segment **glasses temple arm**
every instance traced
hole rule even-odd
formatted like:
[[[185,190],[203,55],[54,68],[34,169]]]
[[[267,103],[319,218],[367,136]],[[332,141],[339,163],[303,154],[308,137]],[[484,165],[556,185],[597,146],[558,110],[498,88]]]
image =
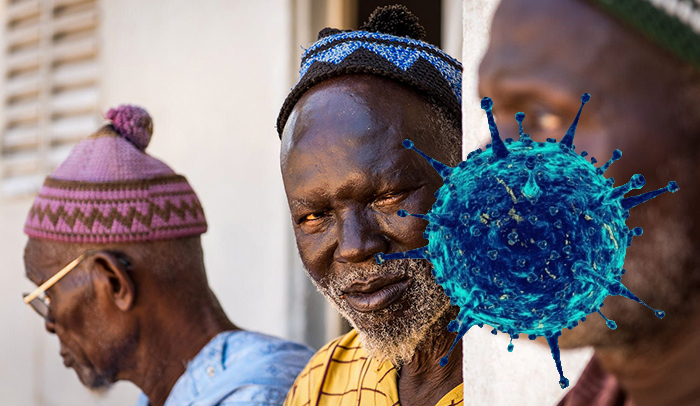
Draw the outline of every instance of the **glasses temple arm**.
[[[86,258],[86,254],[83,254],[58,272],[48,280],[41,285],[31,293],[25,297],[23,300],[25,304],[29,304],[33,300],[37,298],[40,294],[44,292],[51,287],[72,270],[81,262]]]

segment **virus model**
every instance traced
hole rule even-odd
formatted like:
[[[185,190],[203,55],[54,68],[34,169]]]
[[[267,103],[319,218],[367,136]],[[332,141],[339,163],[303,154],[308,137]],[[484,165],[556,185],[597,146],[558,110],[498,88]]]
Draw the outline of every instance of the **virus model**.
[[[428,215],[411,214],[429,221],[423,237],[429,240],[428,246],[406,252],[376,255],[377,263],[399,258],[422,258],[432,262],[434,276],[454,304],[461,307],[458,317],[449,323],[448,330],[459,333],[450,351],[472,326],[487,324],[512,337],[507,350],[513,351],[512,340],[525,333],[532,340],[539,336],[546,336],[560,377],[560,387],[569,386],[561,367],[558,339],[563,328],[572,329],[589,314],[598,312],[612,329],[616,328],[615,322],[604,317],[600,310],[607,295],[624,296],[647,306],[621,283],[625,254],[633,236],[642,235],[642,228],[628,229],[625,223],[631,208],[667,191],[675,192],[679,189],[676,182],[670,182],[666,188],[632,197],[622,197],[633,189],[640,189],[645,183],[645,178],[637,173],[625,186],[613,187],[614,180],[603,176],[610,165],[622,156],[617,149],[610,160],[600,167],[595,167],[596,159],[586,160],[587,153],[576,154],[573,144],[574,134],[583,106],[591,97],[584,93],[580,110],[561,142],[548,138],[545,143],[533,141],[522,129],[523,113],[515,114],[521,130],[519,140],[501,139],[492,114],[491,98],[484,98],[480,105],[487,115],[492,141],[485,151],[477,149],[455,168],[444,165],[416,149],[411,141],[405,140],[402,145],[421,154],[443,177],[445,183],[436,194],[437,199]],[[659,318],[664,317],[664,312],[652,309]],[[409,214],[401,209],[397,215],[404,217]],[[448,362],[446,356],[439,361],[443,366]]]

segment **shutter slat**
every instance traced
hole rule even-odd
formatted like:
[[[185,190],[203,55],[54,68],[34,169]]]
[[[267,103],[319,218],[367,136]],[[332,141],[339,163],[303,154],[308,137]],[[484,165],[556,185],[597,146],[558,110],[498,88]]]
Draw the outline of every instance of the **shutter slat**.
[[[51,138],[53,143],[62,143],[84,139],[93,133],[100,124],[99,120],[95,114],[82,114],[84,115],[71,116],[55,119],[51,126]]]
[[[91,4],[94,8],[95,4],[95,0],[54,0],[54,4],[55,8],[57,8],[73,6],[81,4],[88,4],[93,3]]]
[[[61,43],[54,48],[53,53],[53,59],[54,63],[58,63],[73,60],[96,56],[97,50],[97,40],[93,37],[88,37],[79,40]]]
[[[6,107],[5,118],[7,125],[15,125],[19,123],[38,120],[40,111],[40,103],[37,101],[31,101],[29,102],[17,103]]]
[[[97,23],[97,14],[95,10],[89,10],[74,14],[69,14],[60,18],[56,19],[53,25],[53,29],[54,35],[62,34],[93,28],[95,28]]]
[[[40,9],[40,5],[39,0],[26,0],[15,3],[8,4],[6,9],[7,19],[8,23],[12,23],[18,20],[26,19],[33,16],[39,14]]]
[[[3,154],[3,177],[10,177],[26,175],[30,175],[37,172],[41,169],[41,162],[35,150],[22,150],[18,152]]]
[[[55,89],[70,88],[94,84],[97,80],[98,72],[98,66],[96,62],[92,60],[82,62],[60,65],[56,67],[53,73],[53,80],[52,82]]]
[[[80,89],[63,92],[55,95],[51,98],[50,105],[52,115],[57,116],[73,115],[87,112],[96,111],[98,106],[99,96],[97,89],[93,88],[80,88]]]
[[[38,24],[35,24],[24,27],[18,28],[14,30],[9,31],[6,36],[6,44],[7,48],[11,49],[33,43],[38,42],[40,38],[40,28]]]
[[[40,135],[39,127],[35,125],[29,126],[20,126],[9,129],[5,132],[3,139],[3,148],[9,149],[32,148],[37,146]]]
[[[6,81],[5,91],[7,99],[15,99],[25,97],[36,94],[38,93],[41,82],[41,77],[38,75],[29,75],[25,76],[19,76]]]
[[[39,67],[41,59],[39,49],[30,49],[10,54],[6,61],[6,66],[9,72],[14,73]]]
[[[99,13],[97,0],[20,0],[7,4],[3,18],[5,25],[4,63],[5,71],[4,128],[0,128],[0,198],[35,193],[48,173],[67,157],[75,143],[92,134],[101,123],[99,112],[99,65],[97,58],[99,50],[98,35]]]

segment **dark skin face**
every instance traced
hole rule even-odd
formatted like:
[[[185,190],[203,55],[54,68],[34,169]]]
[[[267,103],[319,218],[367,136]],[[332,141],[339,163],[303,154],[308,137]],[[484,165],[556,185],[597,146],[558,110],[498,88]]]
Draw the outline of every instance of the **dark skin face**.
[[[331,86],[329,80],[329,85],[323,84],[299,105],[295,116],[294,137],[283,138],[283,149],[289,152],[283,165],[283,173],[299,251],[313,278],[320,283],[327,274],[347,263],[374,262],[374,254],[404,251],[426,245],[427,241],[422,236],[423,222],[417,219],[399,222],[395,212],[402,208],[412,213],[426,213],[435,201],[433,194],[442,184],[441,178],[420,156],[405,149],[400,142],[407,138],[414,139],[423,134],[414,134],[415,123],[410,118],[422,116],[420,100],[393,107],[384,100],[368,100],[371,96],[363,94],[361,98],[347,92],[348,88]],[[430,143],[415,144],[439,156],[440,151],[430,151]],[[352,113],[336,117],[338,111],[352,111]]]
[[[605,177],[614,177],[616,186],[627,183],[633,174],[642,173],[647,181],[643,192],[664,187],[671,180],[677,180],[681,193],[663,195],[630,210],[628,227],[642,226],[644,235],[635,239],[627,252],[622,282],[639,297],[652,306],[666,311],[666,317],[661,321],[643,306],[622,297],[608,297],[602,311],[617,322],[618,330],[609,330],[601,318],[594,315],[571,331],[565,330],[559,342],[565,347],[594,345],[605,366],[618,375],[639,405],[688,404],[688,394],[700,389],[695,383],[698,361],[687,356],[691,342],[700,328],[697,295],[700,290],[695,246],[700,239],[697,226],[700,216],[694,206],[700,194],[697,184],[700,110],[697,106],[698,82],[689,80],[698,72],[584,1],[511,0],[503,2],[495,15],[490,46],[480,68],[480,93],[493,98],[501,136],[517,138],[516,112],[525,111],[524,131],[540,142],[549,137],[561,140],[580,106],[580,95],[585,92],[592,93],[591,102],[586,105],[578,125],[574,142],[577,152],[585,151],[599,159],[599,166],[610,158],[614,149],[620,149],[624,156],[605,173]]]
[[[115,381],[119,366],[117,361],[101,348],[102,342],[121,342],[124,346],[115,352],[120,353],[127,353],[133,350],[134,341],[132,335],[135,325],[125,314],[133,307],[135,297],[134,284],[127,275],[126,267],[113,255],[103,252],[86,260],[45,293],[51,301],[50,312],[45,322],[47,331],[57,335],[61,344],[61,354],[67,367],[73,367],[82,383],[91,388],[98,388]],[[67,263],[61,259],[38,253],[44,249],[39,241],[31,241],[26,248],[26,276],[38,286],[45,282]],[[87,272],[90,268],[98,270],[93,273]]]
[[[327,278],[347,272],[350,268],[375,265],[375,253],[394,253],[425,246],[429,242],[421,237],[427,223],[414,218],[398,218],[396,211],[403,208],[410,213],[427,213],[435,200],[434,194],[443,182],[435,170],[417,154],[404,148],[400,143],[407,138],[413,140],[418,148],[444,162],[448,158],[429,140],[433,135],[423,131],[427,107],[424,100],[410,90],[392,81],[374,76],[354,75],[325,81],[308,91],[295,107],[282,136],[282,171],[299,252],[310,276],[323,287]],[[447,367],[441,368],[437,361],[444,354],[455,336],[444,329],[431,350],[417,351],[412,361],[402,367],[399,380],[400,401],[404,405],[433,404],[461,382],[461,350],[459,346],[452,354]],[[398,310],[394,317],[402,316]]]
[[[30,239],[25,250],[26,277],[38,286],[84,252],[96,252],[45,292],[50,299],[50,312],[44,323],[48,332],[57,335],[65,365],[74,369],[85,386],[95,389],[104,388],[119,380],[131,380],[144,391],[154,406],[162,406],[176,380],[183,374],[186,361],[194,357],[205,344],[219,332],[235,328],[228,320],[206,285],[203,269],[200,277],[194,276],[184,277],[183,282],[191,287],[184,290],[177,287],[178,279],[168,282],[148,274],[148,269],[154,266],[148,254],[149,250],[137,249],[127,245],[104,246],[67,244]],[[198,238],[183,245],[168,247],[167,243],[152,243],[153,253],[165,255],[173,249],[186,249],[200,243]],[[196,303],[184,300],[197,290],[205,290],[198,295],[205,299],[193,299]],[[192,259],[198,255],[195,249],[192,253]],[[177,303],[188,303],[184,307]]]

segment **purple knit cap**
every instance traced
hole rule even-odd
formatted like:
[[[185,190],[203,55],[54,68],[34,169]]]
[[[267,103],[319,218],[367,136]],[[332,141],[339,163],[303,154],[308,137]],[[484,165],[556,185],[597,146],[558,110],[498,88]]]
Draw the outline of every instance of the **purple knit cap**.
[[[75,243],[121,243],[172,239],[203,234],[208,228],[201,204],[185,177],[178,175],[164,163],[145,153],[153,131],[153,122],[145,110],[136,106],[124,105],[107,111],[106,118],[112,122],[75,146],[68,157],[45,181],[31,209],[25,225],[25,234],[33,238]]]

